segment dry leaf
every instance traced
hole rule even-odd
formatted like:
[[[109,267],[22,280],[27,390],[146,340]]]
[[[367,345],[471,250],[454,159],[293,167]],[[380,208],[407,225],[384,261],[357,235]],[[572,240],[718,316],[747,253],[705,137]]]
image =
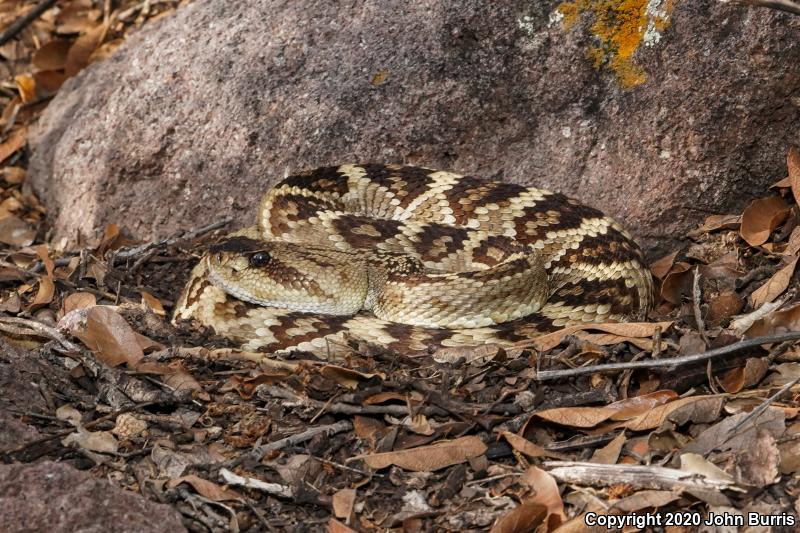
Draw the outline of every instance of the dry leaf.
[[[765,358],[751,358],[746,361],[745,366],[733,369],[725,374],[720,380],[720,384],[725,392],[732,394],[740,392],[744,388],[753,386],[761,381],[766,374],[769,368],[769,361]]]
[[[484,365],[494,361],[499,361],[504,359],[506,354],[504,349],[500,346],[496,344],[485,344],[477,346],[462,346],[442,347],[436,350],[432,356],[435,362],[446,364],[454,364],[457,362],[462,361],[467,364],[474,364],[478,366]]]
[[[790,208],[780,196],[773,196],[767,198],[757,199],[750,203],[743,213],[740,234],[745,241],[752,246],[759,246],[767,242],[773,230],[779,226],[786,218],[790,212]]]
[[[62,317],[73,310],[91,307],[96,305],[96,298],[94,294],[86,292],[75,292],[66,297],[63,302],[60,314]]]
[[[182,483],[186,483],[192,486],[197,493],[208,499],[215,501],[238,500],[243,499],[242,495],[231,489],[226,489],[216,483],[203,479],[195,475],[189,475],[169,480],[167,484],[168,488],[173,488]]]
[[[659,279],[663,279],[671,269],[679,252],[677,250],[672,253],[657,260],[650,264],[651,273]]]
[[[734,315],[740,312],[744,306],[744,300],[734,291],[724,291],[715,297],[711,298],[708,302],[708,312],[705,318],[707,323],[713,326],[718,326],[727,321]]]
[[[521,436],[507,431],[501,431],[500,435],[505,438],[514,449],[532,458],[545,457],[563,460],[567,460],[567,456],[561,453],[549,451],[542,447],[537,445]]]
[[[37,99],[36,92],[36,83],[34,78],[29,74],[20,74],[14,78],[22,103],[29,103],[34,101]]]
[[[452,440],[437,443],[432,445],[397,451],[360,456],[369,467],[376,470],[395,465],[406,470],[430,472],[467,461],[470,458],[482,455],[488,449],[478,436],[467,436]]]
[[[39,279],[37,294],[30,305],[30,309],[35,309],[47,305],[52,302],[55,291],[55,286],[51,278],[47,277],[43,277]]]
[[[12,131],[8,138],[0,145],[0,162],[4,161],[23,147],[27,141],[27,128],[23,126]]]
[[[794,147],[790,147],[787,156],[788,180],[789,180],[793,195],[796,203],[800,204],[800,152]]]
[[[534,416],[556,423],[573,427],[588,428],[593,427],[609,419],[617,421],[636,418],[651,411],[654,407],[674,399],[678,395],[673,391],[665,390],[623,400],[601,407],[569,407],[549,409],[537,412]]]
[[[332,505],[335,517],[348,520],[352,515],[356,497],[356,491],[353,489],[341,489],[332,495]]]
[[[692,238],[721,229],[738,229],[741,223],[742,215],[735,215],[723,214],[721,215],[711,215],[707,217],[702,225],[692,231],[688,232],[687,236]]]
[[[344,524],[333,518],[330,518],[327,529],[328,533],[357,533],[357,532]]]
[[[67,79],[66,75],[59,71],[48,70],[46,71],[41,71],[34,74],[34,79],[36,83],[36,94],[39,99],[48,97],[54,95],[60,88]]]
[[[664,506],[680,498],[682,494],[678,491],[648,490],[642,490],[632,495],[617,501],[613,503],[612,509],[625,513],[633,513],[645,509],[656,509]]]
[[[98,359],[110,366],[117,366],[125,362],[134,367],[144,355],[135,331],[128,324],[123,317],[111,308],[104,306],[95,306],[88,309],[85,331],[73,332],[88,348],[94,352]]]
[[[149,293],[145,291],[141,291],[142,301],[142,306],[146,309],[150,309],[157,315],[162,317],[166,316],[166,312],[163,307],[159,299]]]
[[[102,43],[108,31],[108,26],[105,24],[100,24],[81,35],[72,45],[68,51],[65,66],[65,72],[68,77],[72,77],[89,64],[91,55]]]
[[[754,321],[746,330],[744,334],[748,337],[758,337],[800,330],[800,304],[778,311],[773,310]],[[771,304],[767,304],[760,309],[764,309]]]
[[[27,170],[21,167],[11,166],[7,166],[2,169],[2,178],[6,183],[11,184],[20,184],[24,182],[27,174]]]
[[[663,332],[672,325],[672,321],[652,323],[593,323],[570,326],[555,332],[537,337],[531,341],[527,341],[519,344],[532,344],[537,350],[546,351],[558,346],[564,338],[578,331],[587,330],[596,330],[626,337],[635,338],[652,337],[659,327]]]
[[[350,369],[334,365],[326,365],[320,369],[320,374],[326,378],[334,381],[345,388],[353,389],[357,388],[359,384],[377,377],[381,379],[385,379],[385,375],[380,373],[363,373]]]
[[[596,450],[592,455],[590,462],[602,464],[616,464],[618,460],[623,446],[627,440],[623,431],[605,446]]]
[[[537,530],[538,527],[545,522],[548,512],[545,506],[530,500],[525,500],[519,505],[498,519],[492,527],[489,533],[529,533]]]
[[[12,216],[8,216],[0,220],[0,242],[14,246],[22,247],[30,245],[33,241],[36,235],[36,230],[27,223],[16,217]]]
[[[759,308],[765,303],[772,301],[785,291],[788,287],[795,270],[798,257],[794,257],[790,262],[779,270],[765,283],[753,292],[751,296],[753,308]]]
[[[68,51],[72,45],[71,41],[56,39],[43,45],[34,53],[32,61],[35,66],[42,70],[61,70],[65,68]]]
[[[724,403],[724,398],[720,396],[697,396],[679,399],[656,407],[650,411],[624,423],[624,427],[634,431],[641,431],[658,428],[668,419],[680,425],[691,420],[697,423],[710,422],[717,419]]]
[[[567,519],[563,507],[563,501],[556,480],[547,472],[535,466],[530,466],[518,480],[523,484],[528,486],[531,490],[535,491],[535,495],[525,500],[545,506],[547,510],[547,515],[548,530],[551,531],[557,527]]]
[[[95,452],[108,453],[116,453],[118,449],[118,442],[111,432],[105,431],[92,432],[87,430],[82,427],[78,427],[76,431],[68,435],[61,441],[64,446],[76,445],[83,449]]]

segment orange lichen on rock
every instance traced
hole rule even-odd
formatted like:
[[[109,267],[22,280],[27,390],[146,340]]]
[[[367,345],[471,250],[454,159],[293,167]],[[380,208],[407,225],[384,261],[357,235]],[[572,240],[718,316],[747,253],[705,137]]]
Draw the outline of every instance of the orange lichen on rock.
[[[591,30],[599,43],[587,49],[587,56],[592,59],[597,69],[604,65],[613,71],[624,88],[629,89],[644,82],[647,77],[645,71],[638,65],[634,63],[633,56],[641,44],[653,44],[659,40],[660,34],[669,24],[669,16],[672,10],[674,0],[570,0],[559,5],[557,10],[563,17],[562,22],[565,28],[572,27],[583,12],[591,13],[594,19]]]

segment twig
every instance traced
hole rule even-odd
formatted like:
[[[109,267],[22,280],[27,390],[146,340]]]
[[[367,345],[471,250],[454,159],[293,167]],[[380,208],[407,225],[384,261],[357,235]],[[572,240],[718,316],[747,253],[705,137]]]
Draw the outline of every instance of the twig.
[[[254,489],[271,494],[281,496],[287,498],[293,498],[294,495],[291,487],[275,483],[266,482],[253,478],[241,476],[234,473],[226,468],[221,468],[219,472],[220,479],[225,483],[229,485],[240,486],[250,489]]]
[[[336,423],[313,428],[267,444],[256,447],[249,453],[227,462],[224,466],[231,468],[237,466],[247,458],[249,458],[254,461],[260,461],[263,456],[269,452],[274,451],[310,440],[318,435],[323,435],[328,436],[352,429],[352,424],[348,421],[341,421]]]
[[[769,8],[782,11],[800,16],[800,5],[790,0],[738,0],[737,3],[746,4]]]
[[[0,329],[13,334],[25,336],[30,335],[43,336],[56,342],[65,350],[71,352],[80,352],[81,350],[78,346],[68,340],[55,328],[30,319],[14,317],[0,317]],[[28,331],[23,330],[28,327]]]
[[[171,246],[179,242],[186,240],[190,240],[225,226],[233,220],[230,216],[216,222],[184,233],[184,232],[156,241],[148,242],[132,248],[124,248],[112,253],[110,261],[112,265],[119,261],[131,259],[146,254],[155,249]]]
[[[742,426],[749,421],[759,417],[769,406],[792,387],[800,381],[800,377],[798,377],[784,385],[781,389],[771,396],[765,399],[757,408],[752,411],[733,426],[730,429],[728,433],[731,435]]]
[[[701,304],[701,294],[700,283],[701,275],[699,271],[699,267],[695,267],[693,279],[693,309],[695,316],[696,325],[700,336],[703,341],[705,347],[709,347],[709,341],[705,332],[705,328],[702,317]]]
[[[0,46],[5,44],[55,4],[57,0],[41,0],[33,9],[18,19],[7,28],[0,36]]]
[[[675,367],[681,365],[690,364],[743,350],[777,342],[800,340],[800,331],[796,331],[748,339],[701,353],[666,359],[627,362],[623,363],[614,363],[588,366],[565,370],[539,371],[534,378],[538,381],[544,381],[600,372],[608,372],[631,369]]]
[[[631,465],[609,465],[584,462],[562,461],[546,461],[543,467],[557,480],[585,486],[610,486],[619,484],[629,486],[635,489],[673,490],[742,490],[730,481],[710,478],[687,471],[657,466]]]

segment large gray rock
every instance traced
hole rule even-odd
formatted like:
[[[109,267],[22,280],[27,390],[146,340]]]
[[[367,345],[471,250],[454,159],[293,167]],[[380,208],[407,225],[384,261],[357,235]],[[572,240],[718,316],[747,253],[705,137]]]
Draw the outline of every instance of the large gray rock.
[[[48,206],[56,237],[95,236],[109,222],[122,223],[144,239],[203,224],[233,213],[243,225],[254,221],[254,207],[262,191],[290,171],[349,161],[407,162],[553,188],[575,196],[617,217],[650,246],[670,247],[686,228],[708,214],[737,209],[785,174],[785,156],[789,143],[800,144],[800,16],[706,0],[673,3],[665,0],[586,2],[523,1],[487,2],[482,0],[399,2],[364,0],[354,2],[254,0],[247,1],[199,0],[132,37],[109,61],[94,65],[66,84],[41,119],[31,163],[31,181]]]
[[[0,523],[5,533],[44,531],[60,533],[64,532],[99,533],[110,531],[121,533],[171,532],[178,533],[186,530],[182,523],[180,514],[169,506],[152,502],[133,492],[114,487],[107,481],[93,478],[89,473],[79,471],[65,464],[48,461],[31,465],[22,464],[0,465]]]

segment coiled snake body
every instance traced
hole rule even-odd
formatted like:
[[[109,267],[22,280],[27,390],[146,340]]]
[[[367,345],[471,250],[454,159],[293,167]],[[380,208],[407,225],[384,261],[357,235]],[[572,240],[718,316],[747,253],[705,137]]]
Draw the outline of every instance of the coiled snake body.
[[[555,192],[423,168],[397,165],[341,165],[290,176],[270,190],[262,200],[256,226],[236,232],[210,248],[193,271],[175,309],[174,320],[193,319],[251,350],[276,351],[303,350],[324,354],[331,342],[341,344],[350,337],[406,353],[419,353],[437,347],[493,343],[508,345],[574,322],[642,320],[654,303],[652,279],[643,262],[641,250],[617,223],[596,210]]]

